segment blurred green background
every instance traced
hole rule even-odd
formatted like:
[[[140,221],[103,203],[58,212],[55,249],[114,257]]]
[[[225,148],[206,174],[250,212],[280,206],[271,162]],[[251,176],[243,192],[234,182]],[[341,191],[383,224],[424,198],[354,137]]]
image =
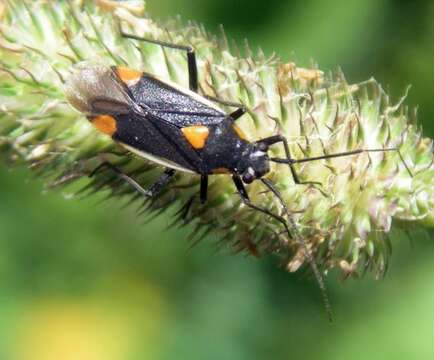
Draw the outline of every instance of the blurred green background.
[[[393,235],[394,251],[389,272],[384,280],[376,281],[369,275],[361,280],[342,281],[335,273],[328,278],[328,288],[335,315],[335,324],[328,324],[316,283],[303,274],[290,275],[278,268],[275,259],[255,259],[229,255],[216,249],[214,236],[210,236],[193,250],[189,250],[188,229],[164,231],[170,219],[164,216],[144,226],[131,209],[122,209],[115,203],[99,204],[97,198],[80,201],[68,201],[59,193],[42,194],[42,185],[25,169],[9,169],[0,165],[0,359],[22,360],[211,359],[434,359],[434,281],[434,234],[413,228],[408,236],[399,232]],[[412,106],[419,106],[419,117],[427,136],[434,136],[434,4],[433,0],[419,1],[365,0],[361,1],[329,0],[260,1],[256,0],[148,0],[148,9],[155,17],[163,19],[179,14],[184,18],[204,23],[209,31],[217,33],[219,24],[224,24],[227,34],[241,43],[247,37],[253,49],[260,45],[268,55],[275,51],[283,60],[294,61],[301,66],[308,66],[313,58],[325,72],[342,66],[349,82],[358,82],[374,76],[386,87],[394,99],[400,97],[409,83],[413,86],[406,103]]]

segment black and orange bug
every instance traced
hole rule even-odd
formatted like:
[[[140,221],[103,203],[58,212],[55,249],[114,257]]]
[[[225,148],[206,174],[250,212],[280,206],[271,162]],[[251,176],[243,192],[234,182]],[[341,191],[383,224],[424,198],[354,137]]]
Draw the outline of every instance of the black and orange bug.
[[[323,279],[302,237],[298,233],[278,189],[270,180],[263,177],[270,171],[270,161],[288,165],[295,184],[309,184],[314,182],[301,181],[296,171],[295,164],[318,160],[358,154],[363,152],[398,151],[398,148],[364,149],[300,159],[293,159],[286,138],[279,134],[252,142],[247,140],[235,123],[246,111],[245,106],[198,94],[198,72],[194,47],[173,44],[144,38],[135,35],[123,33],[121,29],[122,36],[129,39],[151,43],[160,46],[185,51],[187,55],[189,82],[189,89],[183,88],[176,84],[160,79],[153,75],[123,67],[107,67],[99,65],[84,65],[68,81],[66,87],[67,96],[72,105],[87,115],[91,123],[100,131],[111,136],[113,140],[132,153],[166,167],[165,171],[157,181],[147,189],[142,188],[135,180],[109,163],[102,163],[93,173],[104,167],[110,168],[144,196],[154,197],[166,186],[177,171],[197,174],[201,177],[200,192],[200,199],[203,204],[207,198],[208,175],[226,173],[231,176],[241,199],[245,205],[270,217],[281,223],[289,237],[294,237],[305,248],[310,265],[322,291],[327,306],[329,310]],[[251,202],[244,186],[258,179],[280,202],[285,214],[282,216]],[[283,145],[286,158],[270,158],[268,154],[269,147],[279,143]],[[237,108],[228,114],[219,108],[216,103]]]

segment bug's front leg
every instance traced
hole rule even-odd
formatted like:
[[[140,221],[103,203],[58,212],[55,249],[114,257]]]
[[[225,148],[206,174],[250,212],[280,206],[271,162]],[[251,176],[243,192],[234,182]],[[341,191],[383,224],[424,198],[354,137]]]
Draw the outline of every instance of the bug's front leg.
[[[233,174],[233,181],[242,200],[245,205],[255,210],[260,212],[273,218],[279,222],[283,225],[289,237],[292,238],[292,235],[290,231],[286,221],[282,216],[275,214],[269,210],[256,205],[252,203],[245,188],[240,176]]]
[[[205,98],[213,101],[223,105],[237,108],[237,109],[229,114],[229,117],[233,120],[231,121],[235,121],[242,116],[247,112],[247,109],[243,104],[224,100],[218,98],[213,96],[208,95],[204,95]]]

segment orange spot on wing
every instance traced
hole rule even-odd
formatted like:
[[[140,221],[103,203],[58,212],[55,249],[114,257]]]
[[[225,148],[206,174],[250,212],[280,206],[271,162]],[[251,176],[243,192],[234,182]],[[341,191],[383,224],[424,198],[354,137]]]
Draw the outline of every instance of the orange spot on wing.
[[[246,137],[245,133],[236,125],[234,123],[233,128],[234,130],[239,137],[240,138],[244,140],[247,140]]]
[[[209,135],[209,129],[205,126],[188,126],[190,127],[185,127],[181,129],[184,135],[187,140],[192,146],[195,149],[202,149],[205,145],[205,143]]]
[[[109,115],[100,115],[90,119],[92,123],[99,131],[103,133],[111,136],[115,133],[117,129],[116,124],[116,119]]]
[[[129,86],[135,85],[140,79],[142,76],[142,72],[124,67],[120,66],[115,68],[115,71],[117,75],[121,80],[124,83]]]

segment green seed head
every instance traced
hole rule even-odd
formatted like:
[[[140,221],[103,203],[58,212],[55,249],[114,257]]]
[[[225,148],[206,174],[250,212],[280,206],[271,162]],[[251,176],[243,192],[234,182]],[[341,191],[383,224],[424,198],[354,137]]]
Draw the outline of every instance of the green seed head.
[[[121,38],[119,29],[141,36],[194,47],[197,52],[201,93],[244,104],[249,112],[236,122],[249,141],[255,141],[278,133],[287,137],[293,158],[299,159],[362,149],[400,149],[396,151],[365,152],[355,155],[295,164],[300,181],[320,184],[296,185],[288,165],[273,163],[267,178],[275,183],[288,207],[290,230],[300,235],[289,238],[280,223],[243,205],[228,174],[211,176],[208,201],[204,206],[194,200],[188,217],[196,240],[213,231],[219,232],[221,243],[237,251],[258,255],[269,253],[280,256],[289,271],[295,271],[306,262],[308,250],[323,270],[339,266],[347,274],[366,266],[377,274],[384,273],[390,249],[388,235],[393,225],[407,227],[411,224],[434,226],[434,174],[432,140],[424,137],[416,123],[416,113],[405,108],[404,98],[393,103],[374,78],[359,84],[348,84],[342,73],[327,75],[315,68],[307,69],[246,48],[244,57],[228,46],[225,36],[217,38],[209,34],[200,26],[172,20],[164,23],[155,22],[144,13],[142,2],[95,1],[55,2],[7,1],[0,4],[0,152],[8,161],[26,164],[45,177],[48,187],[61,187],[77,181],[81,188],[75,193],[81,196],[104,190],[111,197],[127,197],[145,212],[161,213],[169,209],[174,222],[182,220],[173,213],[198,192],[199,176],[181,173],[155,200],[145,200],[126,184],[119,183],[117,176],[103,171],[89,179],[88,175],[103,161],[109,161],[134,177],[144,187],[149,186],[162,170],[159,166],[126,153],[107,136],[96,131],[85,117],[86,104],[82,96],[90,89],[73,87],[77,69],[91,62],[102,67],[117,65],[145,71],[187,87],[188,81],[185,53],[174,50],[165,50],[155,45]],[[248,186],[251,201],[285,217],[279,199],[270,192],[265,192],[261,182],[257,181]],[[284,147],[277,145],[270,147],[270,157],[285,158]],[[303,237],[306,246],[301,246],[298,237]]]

